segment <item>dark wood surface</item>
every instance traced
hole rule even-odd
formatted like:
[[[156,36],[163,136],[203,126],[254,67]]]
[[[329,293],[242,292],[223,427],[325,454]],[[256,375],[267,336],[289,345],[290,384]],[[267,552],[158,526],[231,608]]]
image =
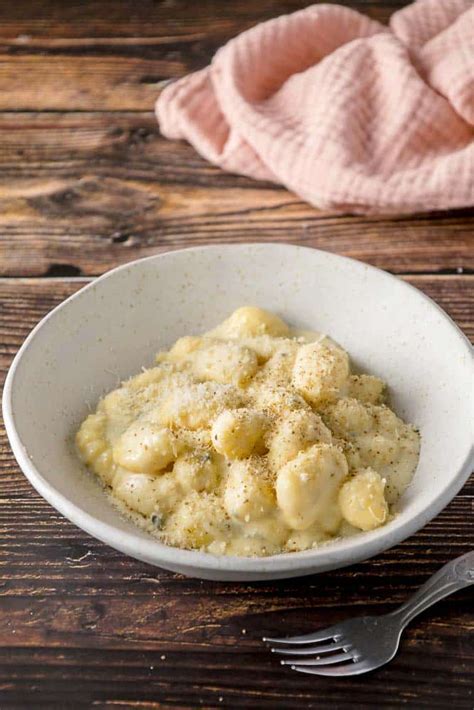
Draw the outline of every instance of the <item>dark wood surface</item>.
[[[305,6],[298,0],[202,0],[82,0],[21,0],[0,5],[0,371],[2,379],[23,338],[45,313],[93,277],[118,264],[161,251],[212,242],[285,241],[309,245],[362,259],[400,275],[435,299],[470,337],[474,339],[474,223],[472,210],[404,217],[344,217],[314,210],[283,189],[223,173],[202,161],[189,146],[161,139],[152,111],[162,81],[204,66],[218,46],[237,33],[263,19]],[[442,564],[473,547],[473,481],[422,531],[381,556],[350,568],[304,579],[250,584],[204,582],[161,571],[117,553],[74,527],[37,495],[21,473],[0,430],[0,707],[235,708],[473,708],[474,700],[472,594],[466,589],[426,612],[406,632],[397,659],[371,676],[335,681],[302,676],[282,668],[258,640],[265,634],[283,635],[332,623],[355,613],[385,612],[397,605]],[[405,3],[393,0],[345,2],[384,22]]]

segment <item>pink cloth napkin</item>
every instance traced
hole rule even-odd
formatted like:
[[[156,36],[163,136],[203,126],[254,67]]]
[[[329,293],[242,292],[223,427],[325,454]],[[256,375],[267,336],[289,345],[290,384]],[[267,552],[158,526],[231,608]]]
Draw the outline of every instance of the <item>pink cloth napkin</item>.
[[[453,208],[474,204],[474,5],[472,0],[420,0],[393,15],[389,28],[348,8],[330,4],[313,5],[300,11],[262,23],[231,40],[216,53],[210,66],[168,85],[157,100],[156,111],[162,134],[171,139],[187,139],[204,158],[228,171],[282,184],[318,208],[357,213],[406,212]]]

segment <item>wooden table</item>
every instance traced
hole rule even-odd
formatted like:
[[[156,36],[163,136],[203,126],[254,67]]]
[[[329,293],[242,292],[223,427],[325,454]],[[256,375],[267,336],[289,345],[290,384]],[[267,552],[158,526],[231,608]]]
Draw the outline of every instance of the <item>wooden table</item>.
[[[470,210],[406,217],[342,217],[314,210],[283,189],[222,173],[201,160],[189,146],[161,139],[151,110],[162,81],[205,65],[217,47],[233,35],[263,19],[306,5],[298,0],[201,0],[84,0],[80,2],[17,0],[0,5],[0,162],[1,314],[0,365],[3,376],[26,334],[46,312],[97,275],[121,263],[161,251],[212,242],[280,241],[304,244],[355,257],[394,272],[434,298],[471,338],[474,334],[473,281],[474,277],[473,214]],[[2,431],[0,458],[0,708],[64,707],[353,708],[473,708],[473,663],[469,591],[457,594],[429,611],[406,631],[399,655],[391,665],[367,677],[336,681],[303,676],[281,668],[259,641],[263,633],[281,634],[332,623],[354,613],[386,612],[400,602],[442,564],[473,547],[471,481],[435,521],[401,545],[365,563],[319,576],[273,583],[244,584],[203,582],[160,571],[118,553],[79,531],[41,499],[22,476]],[[361,0],[347,3],[383,21],[405,2]]]

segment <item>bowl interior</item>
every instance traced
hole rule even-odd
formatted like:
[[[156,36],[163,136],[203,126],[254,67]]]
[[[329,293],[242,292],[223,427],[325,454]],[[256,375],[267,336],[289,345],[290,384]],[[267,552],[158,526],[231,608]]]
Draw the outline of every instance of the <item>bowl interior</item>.
[[[380,376],[389,383],[394,407],[403,418],[419,426],[423,437],[419,468],[400,506],[400,514],[384,529],[332,545],[334,551],[351,557],[351,548],[383,537],[383,541],[371,551],[387,547],[416,528],[406,523],[417,519],[419,527],[447,502],[461,485],[472,436],[471,417],[472,359],[467,341],[442,311],[427,298],[399,280],[364,264],[318,251],[285,245],[247,245],[193,249],[169,253],[126,265],[93,283],[53,312],[30,337],[13,366],[5,392],[7,425],[17,457],[36,487],[51,501],[51,490],[64,500],[61,510],[77,522],[78,511],[99,523],[93,530],[86,524],[85,529],[136,556],[161,565],[164,547],[122,518],[110,505],[94,479],[80,468],[72,447],[72,435],[90,407],[94,407],[99,397],[126,377],[153,363],[154,354],[184,334],[199,333],[217,324],[238,306],[251,303],[276,312],[293,325],[327,332],[348,350],[357,367]],[[291,556],[293,567],[298,567],[298,558],[311,557],[315,570],[318,558],[332,553],[322,550],[258,560],[240,560],[238,565],[278,569]],[[232,562],[200,553],[174,552],[178,560],[224,568]],[[113,526],[117,535],[111,540],[109,526]]]

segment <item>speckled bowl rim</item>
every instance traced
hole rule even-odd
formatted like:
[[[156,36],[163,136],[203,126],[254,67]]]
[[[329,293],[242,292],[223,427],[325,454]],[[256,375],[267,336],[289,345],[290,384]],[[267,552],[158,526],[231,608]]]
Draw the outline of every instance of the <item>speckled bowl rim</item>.
[[[474,464],[474,443],[467,452],[462,465],[453,473],[435,500],[411,518],[397,525],[397,519],[374,531],[359,534],[351,538],[333,541],[311,550],[259,557],[216,556],[210,553],[177,548],[166,545],[151,537],[147,540],[103,522],[78,507],[46,480],[30,459],[17,431],[12,405],[16,371],[23,356],[38,332],[49,319],[88,289],[93,288],[123,270],[131,269],[145,261],[162,260],[179,252],[200,252],[204,250],[249,250],[253,247],[270,249],[274,247],[318,252],[330,260],[350,263],[357,268],[374,271],[414,292],[436,309],[451,326],[468,356],[472,358],[473,350],[469,341],[456,324],[437,303],[415,287],[393,275],[364,262],[319,250],[292,244],[256,242],[248,244],[202,246],[179,250],[174,250],[132,261],[112,269],[77,291],[48,313],[32,330],[17,353],[9,369],[4,386],[2,405],[5,427],[13,453],[24,474],[40,495],[65,517],[89,534],[116,549],[137,559],[170,569],[190,570],[190,575],[199,576],[199,571],[221,573],[250,574],[255,579],[264,579],[266,574],[274,578],[304,575],[347,566],[369,558],[394,546],[418,531],[448,504],[468,479]]]

